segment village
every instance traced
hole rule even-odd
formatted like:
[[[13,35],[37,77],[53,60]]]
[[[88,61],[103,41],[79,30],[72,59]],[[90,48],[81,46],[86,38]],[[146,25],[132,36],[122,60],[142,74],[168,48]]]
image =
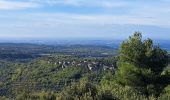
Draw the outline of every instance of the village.
[[[70,67],[83,67],[89,70],[89,71],[93,71],[106,70],[110,70],[114,72],[116,69],[115,70],[116,66],[114,63],[104,63],[103,61],[99,60],[90,60],[78,59],[80,60],[76,59],[64,59],[66,60],[62,59],[64,60],[59,59],[61,60],[57,59],[52,59],[54,60],[50,60],[49,59],[48,64],[56,65],[55,66],[57,65],[61,67],[62,69]]]

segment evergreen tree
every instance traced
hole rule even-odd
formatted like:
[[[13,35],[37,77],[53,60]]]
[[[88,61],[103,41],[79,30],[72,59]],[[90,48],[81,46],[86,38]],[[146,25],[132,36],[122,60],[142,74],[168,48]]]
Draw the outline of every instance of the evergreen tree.
[[[168,62],[168,56],[166,51],[161,49],[159,46],[160,45],[153,45],[153,41],[150,39],[142,40],[142,36],[141,33],[137,32],[135,32],[133,36],[130,36],[128,40],[123,42],[120,47],[120,54],[118,64],[118,70],[116,74],[117,76],[117,81],[121,84],[130,86],[136,89],[141,93],[145,94],[146,96],[153,95],[156,97],[159,96],[159,95],[164,88],[169,82],[169,78],[167,79],[166,75],[163,75],[162,73],[165,67],[167,66]]]

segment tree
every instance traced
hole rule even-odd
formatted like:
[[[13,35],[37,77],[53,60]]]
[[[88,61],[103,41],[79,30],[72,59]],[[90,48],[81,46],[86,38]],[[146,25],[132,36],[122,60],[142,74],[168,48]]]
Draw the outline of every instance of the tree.
[[[62,92],[58,94],[57,100],[96,100],[97,96],[97,91],[98,93],[96,86],[97,85],[95,85],[90,81],[89,80],[87,77],[83,77],[78,83],[74,83],[73,85],[69,86],[64,89],[63,90]]]
[[[166,75],[162,74],[162,73],[164,69],[168,64],[168,56],[166,51],[161,49],[159,46],[160,45],[153,45],[153,41],[150,39],[142,40],[142,36],[141,33],[137,32],[135,32],[134,35],[130,36],[128,40],[124,41],[123,42],[120,47],[120,52],[118,64],[118,70],[116,73],[117,81],[121,84],[125,86],[126,85],[130,86],[142,93],[148,97],[150,95],[154,95],[155,97],[159,96],[159,95],[164,88],[165,87],[166,87],[169,82],[169,78],[167,79]]]

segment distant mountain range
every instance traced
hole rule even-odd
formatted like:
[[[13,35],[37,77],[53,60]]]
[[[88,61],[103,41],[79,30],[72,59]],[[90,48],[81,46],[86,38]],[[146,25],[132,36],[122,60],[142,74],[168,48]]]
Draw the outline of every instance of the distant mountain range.
[[[83,40],[79,39],[70,39],[64,40],[64,39],[62,40],[25,40],[27,41],[23,40],[0,40],[0,43],[24,43],[39,44],[52,45],[56,45],[54,46],[59,45],[96,45],[103,46],[107,46],[111,47],[115,49],[118,49],[120,45],[123,40],[115,40],[107,39],[109,40],[105,39],[98,40],[88,39],[83,39],[85,40],[81,39]],[[154,40],[154,44],[156,45],[159,44],[161,48],[162,48],[166,50],[170,51],[170,40]]]

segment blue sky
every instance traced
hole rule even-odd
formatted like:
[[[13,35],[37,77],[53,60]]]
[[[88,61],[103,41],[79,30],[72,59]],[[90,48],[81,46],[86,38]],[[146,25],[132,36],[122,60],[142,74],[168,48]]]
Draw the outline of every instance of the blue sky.
[[[149,37],[155,39],[170,39],[170,0],[0,0],[0,38],[4,39],[5,38],[66,38],[102,38],[119,39],[126,38],[134,32],[139,31],[143,33],[144,37]]]

